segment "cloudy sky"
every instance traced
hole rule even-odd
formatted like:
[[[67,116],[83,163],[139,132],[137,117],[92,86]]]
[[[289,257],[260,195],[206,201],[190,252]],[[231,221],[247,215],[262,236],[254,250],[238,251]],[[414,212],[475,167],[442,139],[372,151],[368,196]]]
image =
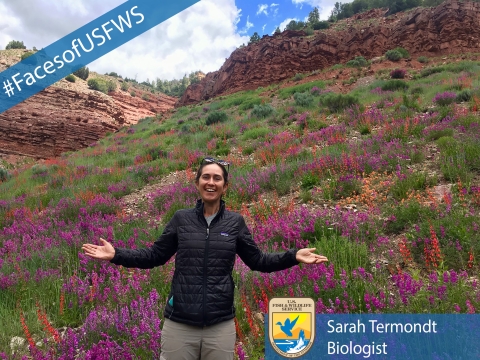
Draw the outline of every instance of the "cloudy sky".
[[[219,69],[231,52],[243,43],[247,44],[251,35],[256,32],[261,36],[265,34],[272,34],[278,25],[282,30],[291,19],[304,21],[315,6],[319,8],[321,19],[327,19],[336,0],[276,0],[269,2],[246,0],[201,0],[196,4],[92,63],[88,65],[91,70],[101,73],[116,72],[124,77],[135,78],[140,82],[146,80],[182,78],[185,73],[201,70],[205,73]],[[0,0],[0,49],[4,49],[10,40],[22,40],[29,50],[34,46],[38,49],[45,47],[121,4],[125,0]]]

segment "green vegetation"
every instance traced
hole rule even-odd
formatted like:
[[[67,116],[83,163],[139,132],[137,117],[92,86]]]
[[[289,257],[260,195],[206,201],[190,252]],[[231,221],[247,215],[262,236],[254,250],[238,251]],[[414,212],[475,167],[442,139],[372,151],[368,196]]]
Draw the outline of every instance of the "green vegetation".
[[[75,71],[73,74],[74,75],[83,80],[87,80],[87,79],[89,75],[89,68],[85,66],[84,66]]]
[[[393,61],[398,61],[402,58],[402,54],[399,51],[395,50],[388,50],[385,54],[385,56],[388,60]]]
[[[335,113],[342,111],[354,105],[358,105],[359,101],[357,97],[349,94],[344,95],[344,94],[327,93],[320,98],[320,105],[327,107],[330,112]]]
[[[20,41],[12,40],[7,44],[5,48],[6,50],[15,49],[26,49],[26,47],[23,42],[24,41]]]
[[[345,64],[349,67],[364,67],[368,65],[368,63],[366,59],[362,56],[357,56],[352,60],[349,61]]]
[[[265,312],[266,298],[296,296],[313,297],[320,313],[466,313],[480,309],[480,286],[472,281],[479,274],[480,244],[480,183],[479,62],[452,60],[452,64],[430,67],[435,70],[424,76],[410,68],[404,80],[387,78],[397,64],[390,64],[371,85],[359,84],[346,94],[335,93],[324,80],[290,86],[291,82],[225,95],[194,105],[177,108],[166,114],[142,119],[136,124],[111,133],[80,150],[13,168],[0,161],[0,251],[6,254],[0,259],[0,296],[0,349],[8,349],[13,336],[26,337],[19,316],[24,316],[24,323],[36,339],[47,339],[36,349],[47,359],[49,352],[68,358],[73,329],[56,343],[37,316],[39,308],[44,311],[53,328],[86,329],[77,339],[83,352],[105,351],[105,336],[129,358],[148,359],[158,357],[158,324],[162,324],[162,308],[169,291],[175,261],[151,270],[131,270],[85,259],[79,250],[84,242],[97,243],[100,235],[118,247],[141,248],[152,245],[176,210],[193,207],[198,196],[192,180],[202,158],[212,155],[230,162],[230,185],[224,198],[229,209],[241,213],[261,251],[280,251],[285,248],[315,247],[330,260],[325,266],[296,266],[283,273],[261,274],[251,271],[241,262],[236,263],[232,276],[237,287],[235,297],[239,341],[250,360],[264,357],[264,334],[254,332],[265,324],[253,314]],[[154,87],[123,80],[132,93],[150,95]],[[103,319],[116,319],[120,314],[137,314],[123,325],[127,332]],[[130,335],[145,324],[140,347]],[[33,357],[26,343],[13,358]],[[143,195],[132,208],[124,197],[130,194]],[[145,307],[146,316],[137,311],[140,303]],[[363,71],[346,69],[350,74]],[[416,291],[405,291],[414,284]],[[344,69],[341,65],[329,69]]]
[[[76,80],[74,75],[71,74],[67,76],[66,75],[65,80],[66,80],[70,82],[74,83]]]
[[[206,125],[210,125],[227,121],[228,117],[226,113],[222,111],[217,111],[219,112],[213,112],[208,115],[205,123]]]
[[[112,80],[108,80],[106,81],[100,78],[92,78],[94,79],[89,79],[87,83],[89,88],[93,90],[95,90],[108,94],[108,93],[116,90],[117,83],[116,82]]]

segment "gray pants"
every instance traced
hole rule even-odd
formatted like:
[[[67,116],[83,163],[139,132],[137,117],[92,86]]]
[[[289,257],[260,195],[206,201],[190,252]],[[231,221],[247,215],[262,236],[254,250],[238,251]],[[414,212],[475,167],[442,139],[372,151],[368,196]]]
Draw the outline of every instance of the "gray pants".
[[[161,351],[160,360],[233,360],[236,337],[235,325],[233,319],[202,328],[178,323],[165,318],[161,336]]]

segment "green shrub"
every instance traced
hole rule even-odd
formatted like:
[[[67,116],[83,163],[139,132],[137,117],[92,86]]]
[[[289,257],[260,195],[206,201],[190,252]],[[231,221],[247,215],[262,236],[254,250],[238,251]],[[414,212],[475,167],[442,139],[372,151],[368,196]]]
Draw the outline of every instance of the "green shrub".
[[[85,80],[88,78],[89,74],[89,68],[85,66],[80,68],[72,74],[83,80]]]
[[[306,173],[302,178],[301,183],[301,188],[305,190],[309,190],[316,186],[317,186],[320,184],[320,180],[319,176],[310,173]]]
[[[217,156],[227,156],[230,152],[230,148],[227,146],[222,146],[220,147],[214,151],[214,154]]]
[[[248,140],[262,138],[266,135],[270,133],[272,131],[268,128],[261,127],[263,128],[254,128],[246,130],[242,135],[242,139],[244,140]]]
[[[310,36],[314,34],[314,30],[312,28],[308,27],[304,30],[307,36]]]
[[[36,164],[32,166],[31,170],[33,175],[43,175],[48,173],[48,168],[44,165],[40,164]]]
[[[144,93],[141,98],[146,101],[150,100],[149,99],[149,95],[146,93]]]
[[[7,44],[5,48],[6,50],[13,49],[26,49],[26,47],[23,42],[24,41],[20,41],[12,40]]]
[[[409,86],[405,81],[397,79],[391,79],[381,86],[382,91],[395,91],[399,90],[402,91],[406,90]]]
[[[415,95],[419,94],[423,94],[424,92],[424,88],[420,86],[416,86],[418,87],[415,87],[410,90],[410,94]]]
[[[465,89],[457,93],[456,100],[457,103],[470,101],[472,97],[472,91],[469,89]]]
[[[282,99],[286,99],[293,95],[295,93],[309,92],[312,88],[316,86],[320,89],[324,89],[325,87],[325,83],[322,79],[318,81],[309,82],[301,84],[300,84],[286,88],[280,89],[278,92],[278,96]]]
[[[21,55],[21,60],[23,60],[29,57],[34,54],[36,53],[32,51],[28,51],[30,52],[27,52]]]
[[[439,67],[432,67],[421,70],[420,74],[418,75],[422,78],[429,76],[433,74],[442,72],[446,70],[445,67],[441,66],[437,66]]]
[[[368,63],[366,59],[362,56],[358,56],[354,58],[354,59],[347,62],[346,65],[350,67],[364,67],[368,65]]]
[[[267,105],[254,105],[252,112],[251,110],[251,115],[252,117],[261,118],[265,118],[272,114],[274,112],[274,108],[269,104],[265,104]]]
[[[102,92],[106,94],[108,92],[108,88],[105,82],[102,80],[98,78],[94,78],[88,80],[87,84],[90,89],[95,90]]]
[[[423,63],[427,63],[429,62],[429,58],[425,56],[421,56],[417,58],[418,62]]]
[[[11,176],[7,170],[6,168],[0,167],[0,182],[7,181]]]
[[[295,104],[298,106],[308,107],[308,106],[312,105],[314,99],[312,95],[306,92],[304,93],[295,93],[294,96]]]
[[[251,109],[253,109],[255,105],[259,105],[262,103],[262,99],[260,98],[255,98],[244,101],[239,107],[239,110],[241,110],[245,111]]]
[[[76,81],[75,76],[74,76],[71,74],[67,76],[66,75],[65,80],[66,80],[73,83]]]
[[[321,96],[320,100],[320,104],[327,107],[330,112],[334,113],[342,111],[354,105],[359,105],[359,100],[355,96],[348,94],[344,95],[342,94],[328,93],[323,96]]]
[[[128,82],[124,81],[123,81],[121,85],[121,90],[124,91],[128,91],[129,87],[129,86]]]
[[[399,178],[391,188],[390,190],[393,197],[397,200],[407,199],[409,193],[413,190],[424,190],[428,187],[432,186],[436,184],[437,180],[436,178],[427,178],[427,173],[416,173],[402,174]]]
[[[371,133],[371,129],[369,125],[367,124],[363,124],[361,125],[360,126],[359,131],[361,135],[367,135]]]
[[[390,50],[386,52],[385,56],[388,60],[393,61],[398,61],[402,58],[402,54],[399,51],[395,50]]]
[[[134,97],[136,96],[136,92],[135,91],[131,91],[130,94],[133,98]]]
[[[210,125],[213,124],[227,121],[228,117],[226,113],[222,111],[216,111],[218,112],[213,112],[209,114],[206,120],[206,125]]]
[[[328,21],[319,21],[313,24],[313,29],[316,30],[327,29],[331,26],[330,25]]]
[[[417,201],[409,201],[411,202],[404,203],[400,206],[396,206],[389,210],[390,215],[390,219],[385,223],[385,234],[399,234],[403,232],[407,227],[420,222],[425,219],[431,219],[434,215],[434,211],[428,207],[421,206]]]
[[[305,78],[305,75],[301,73],[297,73],[293,78],[294,81],[299,81]]]
[[[111,92],[115,91],[117,87],[117,83],[116,82],[112,80],[108,80],[106,83],[107,88],[107,92]]]
[[[242,149],[242,154],[247,156],[252,154],[255,150],[256,149],[252,146],[247,146]]]
[[[434,130],[430,131],[426,137],[426,140],[431,141],[435,141],[441,138],[442,137],[452,137],[453,135],[453,129],[449,128],[446,129],[436,130]]]
[[[401,47],[398,47],[393,50],[396,51],[400,53],[402,57],[407,59],[411,57],[410,56],[409,52],[405,49]]]
[[[116,160],[116,166],[120,168],[126,168],[134,165],[134,161],[131,157],[125,156],[122,157]]]

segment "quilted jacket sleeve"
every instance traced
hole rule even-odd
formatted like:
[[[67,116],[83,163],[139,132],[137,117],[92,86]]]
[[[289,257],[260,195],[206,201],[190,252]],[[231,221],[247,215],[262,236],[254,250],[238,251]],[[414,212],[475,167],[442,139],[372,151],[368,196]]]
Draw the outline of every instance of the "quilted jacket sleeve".
[[[166,226],[162,234],[159,238],[150,248],[136,249],[125,249],[115,248],[115,257],[109,262],[129,268],[135,268],[148,269],[165,264],[176,252],[178,247],[176,213],[169,223]]]
[[[243,217],[240,217],[240,230],[237,242],[237,253],[245,264],[252,270],[263,272],[271,272],[283,270],[291,267],[300,263],[296,259],[296,249],[291,249],[286,252],[278,253],[266,253],[261,251],[255,243],[249,230],[245,223]]]

